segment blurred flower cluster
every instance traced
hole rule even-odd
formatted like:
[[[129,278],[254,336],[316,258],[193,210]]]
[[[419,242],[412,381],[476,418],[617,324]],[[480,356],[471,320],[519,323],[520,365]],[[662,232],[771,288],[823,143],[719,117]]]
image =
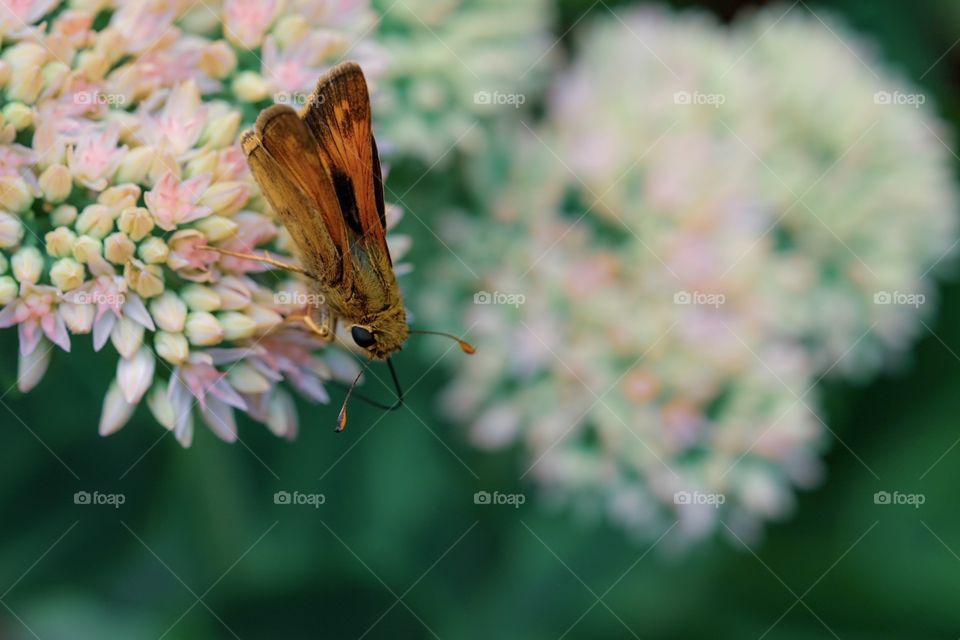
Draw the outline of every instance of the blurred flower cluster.
[[[505,115],[516,114],[535,100],[554,58],[554,40],[550,32],[552,11],[549,0],[375,0],[374,4],[382,15],[377,40],[389,53],[390,62],[375,107],[379,133],[387,142],[386,154],[415,157],[430,165],[442,165],[454,157],[453,148],[459,148],[469,154],[483,148],[486,124]]]
[[[25,392],[40,382],[55,347],[68,352],[78,336],[90,334],[95,351],[115,350],[119,354],[115,381],[106,394],[99,429],[103,435],[121,429],[144,398],[157,419],[186,447],[192,441],[194,406],[208,427],[227,442],[237,438],[234,410],[245,411],[279,435],[292,438],[298,428],[292,397],[277,384],[284,380],[311,400],[326,401],[325,379],[352,375],[350,361],[330,351],[317,355],[320,344],[292,319],[312,305],[304,283],[252,261],[224,257],[200,247],[211,244],[238,252],[265,251],[288,261],[289,237],[258,194],[237,141],[239,129],[269,102],[305,102],[321,72],[348,54],[375,75],[386,59],[366,37],[374,19],[367,2],[343,0],[185,2],[78,0],[62,5],[50,0],[6,2],[0,10],[0,87],[4,95],[0,130],[0,327],[18,327],[20,348],[18,386]],[[390,210],[391,225],[400,214]]]
[[[933,297],[931,272],[948,259],[957,238],[957,205],[943,129],[925,98],[888,71],[848,31],[797,10],[784,17],[783,9],[761,13],[727,28],[702,15],[640,12],[605,17],[580,34],[575,61],[555,82],[542,126],[504,136],[474,173],[489,212],[482,217],[453,216],[443,235],[454,251],[434,289],[422,295],[420,308],[437,322],[450,323],[449,307],[469,301],[464,320],[479,348],[472,360],[462,365],[442,401],[452,417],[469,422],[474,443],[489,449],[522,443],[530,455],[522,477],[537,481],[546,497],[613,520],[643,538],[655,539],[675,522],[687,541],[728,529],[740,536],[757,534],[763,521],[784,516],[792,506],[794,489],[817,483],[829,429],[817,412],[816,384],[827,374],[869,375],[908,345]],[[495,165],[511,158],[506,174]]]

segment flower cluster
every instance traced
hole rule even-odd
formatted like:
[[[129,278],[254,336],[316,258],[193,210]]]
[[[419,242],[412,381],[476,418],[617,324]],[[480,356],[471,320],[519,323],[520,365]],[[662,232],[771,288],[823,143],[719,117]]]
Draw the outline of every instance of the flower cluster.
[[[75,338],[89,333],[97,352],[109,345],[119,354],[116,379],[106,395],[99,428],[103,435],[121,429],[144,398],[155,416],[185,447],[192,442],[194,407],[215,434],[230,442],[237,438],[234,411],[244,411],[282,437],[293,437],[298,426],[292,398],[278,383],[286,381],[309,399],[327,401],[324,380],[351,374],[349,361],[330,351],[318,356],[319,343],[294,320],[312,305],[304,283],[254,261],[226,257],[202,248],[208,244],[239,252],[268,252],[289,262],[290,238],[260,197],[236,141],[239,128],[268,103],[306,100],[319,74],[346,55],[362,61],[373,74],[384,65],[378,49],[362,36],[370,29],[371,12],[365,1],[262,1],[186,2],[79,0],[64,7],[50,0],[6,2],[0,13],[0,89],[4,94],[0,135],[0,327],[18,327],[20,343],[18,386],[25,392],[40,382],[55,347],[68,352]],[[399,211],[390,209],[390,224],[397,222]]]
[[[485,124],[513,113],[534,101],[553,59],[556,42],[550,34],[551,12],[548,0],[454,0],[439,2],[432,0],[374,0],[381,13],[378,41],[389,53],[390,60],[376,104],[380,132],[390,146],[386,151],[417,158],[431,165],[441,165],[454,156],[454,147],[471,154],[484,148]]]
[[[868,375],[908,344],[932,298],[931,272],[947,258],[957,239],[957,200],[941,125],[924,100],[893,97],[920,95],[882,68],[846,30],[797,13],[783,17],[766,11],[727,30],[704,16],[638,12],[597,22],[579,42],[579,57],[554,85],[545,123],[534,133],[502,140],[514,162],[508,178],[483,190],[490,212],[482,218],[453,217],[444,236],[455,252],[438,286],[469,268],[483,277],[423,293],[421,310],[447,319],[452,301],[474,295],[463,320],[480,348],[443,396],[447,411],[472,425],[471,438],[480,447],[499,448],[522,442],[531,456],[523,477],[536,480],[547,495],[602,514],[651,540],[676,522],[686,541],[728,529],[742,536],[790,510],[794,488],[810,486],[821,474],[819,455],[828,429],[816,409],[816,384],[826,374]]]

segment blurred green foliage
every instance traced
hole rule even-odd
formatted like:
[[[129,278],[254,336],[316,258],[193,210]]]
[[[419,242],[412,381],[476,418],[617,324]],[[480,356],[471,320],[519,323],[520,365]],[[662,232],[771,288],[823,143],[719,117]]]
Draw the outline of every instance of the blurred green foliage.
[[[482,455],[466,445],[462,432],[436,415],[433,400],[458,352],[434,368],[415,340],[396,362],[409,388],[409,409],[385,416],[356,402],[346,434],[332,434],[336,407],[301,405],[301,436],[295,444],[279,440],[255,423],[241,423],[243,442],[229,447],[201,428],[192,449],[185,451],[141,409],[125,430],[105,440],[95,434],[102,396],[115,372],[96,364],[87,340],[76,340],[70,358],[59,353],[40,387],[25,397],[12,390],[0,398],[3,433],[0,572],[0,638],[201,638],[327,637],[474,638],[772,638],[781,639],[954,638],[960,635],[960,523],[957,492],[960,478],[960,286],[950,284],[908,362],[888,376],[862,388],[824,381],[824,417],[836,436],[826,457],[828,479],[818,490],[801,495],[794,518],[772,527],[750,550],[720,539],[681,557],[639,546],[611,528],[537,506],[532,498],[517,510],[474,505],[475,490],[526,491],[517,475],[523,464],[519,454]],[[878,43],[884,56],[927,91],[954,126],[960,118],[960,7],[950,0],[924,3],[839,1],[810,3],[815,10],[832,10]],[[414,264],[446,250],[426,227],[461,196],[450,169],[419,179],[424,167],[397,165],[389,178],[398,194],[416,184],[405,200],[424,222],[408,216],[403,229],[415,237]],[[629,3],[560,0],[556,33],[564,33],[586,13],[617,10]],[[15,331],[0,332],[0,389],[14,386],[17,342]],[[127,502],[120,509],[74,505],[73,493],[80,490],[124,493]],[[924,493],[925,505],[877,508],[872,494],[881,490]],[[326,502],[317,509],[274,504],[273,493],[283,490],[325,494]],[[706,4],[728,18],[746,3],[720,0]],[[430,287],[414,272],[409,287]]]

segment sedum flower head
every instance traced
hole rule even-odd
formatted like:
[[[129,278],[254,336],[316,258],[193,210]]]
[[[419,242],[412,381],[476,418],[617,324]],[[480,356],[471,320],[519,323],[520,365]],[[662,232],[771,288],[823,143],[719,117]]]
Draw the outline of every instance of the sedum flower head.
[[[293,401],[278,385],[289,378],[302,395],[317,402],[329,400],[323,386],[333,370],[323,362],[322,344],[301,332],[287,316],[303,314],[305,307],[278,303],[290,287],[288,281],[258,263],[222,257],[201,247],[211,243],[239,252],[267,252],[287,261],[282,229],[257,191],[237,142],[238,134],[270,102],[306,100],[320,74],[357,46],[363,53],[362,61],[372,73],[385,67],[380,50],[364,39],[374,15],[366,2],[259,2],[232,0],[207,4],[144,0],[59,3],[51,0],[23,0],[0,10],[0,91],[4,92],[0,137],[0,328],[17,327],[20,340],[19,388],[26,392],[40,382],[55,347],[68,352],[76,338],[89,339],[98,353],[117,352],[116,379],[105,395],[99,430],[104,436],[122,428],[142,400],[185,447],[193,440],[194,414],[223,440],[236,440],[235,411],[244,411],[284,438],[297,433]]]
[[[479,350],[444,394],[444,405],[455,418],[470,421],[473,442],[489,449],[521,443],[530,454],[523,471],[550,498],[608,517],[645,538],[655,539],[676,522],[686,541],[720,532],[755,533],[763,522],[789,513],[795,489],[817,482],[828,429],[818,412],[816,385],[825,374],[868,375],[907,346],[931,304],[934,268],[946,261],[957,237],[955,194],[942,125],[913,90],[872,59],[845,30],[796,13],[762,13],[727,30],[703,16],[637,12],[596,22],[579,42],[579,57],[554,85],[545,123],[534,133],[503,138],[499,153],[514,160],[506,178],[481,166],[489,212],[483,218],[453,217],[444,235],[455,254],[443,273],[481,274],[423,296],[421,307],[443,323],[452,300],[462,300]]]
[[[382,13],[378,39],[390,54],[391,64],[386,69],[376,107],[382,134],[397,153],[412,156],[431,164],[448,160],[454,147],[473,153],[482,147],[484,123],[505,113],[517,113],[535,99],[534,92],[541,88],[545,69],[553,59],[553,38],[550,34],[551,11],[547,0],[454,0],[439,2],[432,0],[376,0],[374,4]]]

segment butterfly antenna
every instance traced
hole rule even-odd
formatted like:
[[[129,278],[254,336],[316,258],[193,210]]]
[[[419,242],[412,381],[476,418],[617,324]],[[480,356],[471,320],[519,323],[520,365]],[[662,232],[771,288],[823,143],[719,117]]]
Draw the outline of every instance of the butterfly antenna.
[[[467,342],[451,334],[439,331],[421,330],[411,330],[410,334],[422,334],[443,336],[455,341],[465,354],[474,354],[476,350],[474,346]]]

